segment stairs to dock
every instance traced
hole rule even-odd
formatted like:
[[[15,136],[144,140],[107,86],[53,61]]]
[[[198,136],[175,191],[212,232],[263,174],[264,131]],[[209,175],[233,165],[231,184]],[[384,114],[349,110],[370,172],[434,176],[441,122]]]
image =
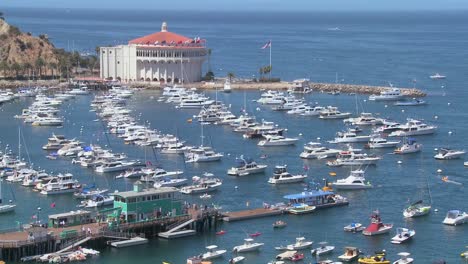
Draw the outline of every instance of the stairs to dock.
[[[168,227],[170,228],[168,231],[159,233],[158,236],[166,239],[177,238],[188,236],[196,234],[196,231],[191,229],[185,230],[179,230],[189,225],[195,221],[191,219],[182,223],[176,223]]]

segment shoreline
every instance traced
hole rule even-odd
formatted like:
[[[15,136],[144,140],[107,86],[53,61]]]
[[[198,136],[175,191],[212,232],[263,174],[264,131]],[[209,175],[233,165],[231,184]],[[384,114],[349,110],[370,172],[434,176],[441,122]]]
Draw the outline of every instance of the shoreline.
[[[318,92],[338,92],[347,94],[351,93],[362,94],[377,94],[383,91],[390,89],[390,87],[366,85],[326,83],[320,83],[310,82],[309,84],[313,91]],[[64,88],[68,87],[68,83],[57,80],[40,80],[32,82],[26,81],[10,81],[2,80],[0,83],[0,89],[17,89],[23,87],[35,86]],[[252,82],[232,83],[230,87],[234,90],[287,90],[289,87],[289,82],[272,82],[266,83]],[[217,82],[207,82],[187,83],[183,85],[188,88],[195,88],[203,90],[223,89],[224,83],[219,81]],[[122,83],[132,88],[160,89],[166,85],[153,82],[133,82],[131,83]],[[425,92],[416,88],[400,88],[403,95],[411,97],[423,97],[427,95]]]

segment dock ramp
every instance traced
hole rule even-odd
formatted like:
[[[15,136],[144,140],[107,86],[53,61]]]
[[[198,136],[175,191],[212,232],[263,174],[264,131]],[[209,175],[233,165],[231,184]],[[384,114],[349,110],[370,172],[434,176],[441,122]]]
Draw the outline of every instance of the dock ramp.
[[[190,236],[196,234],[196,231],[194,230],[189,229],[185,230],[179,230],[189,225],[195,221],[192,219],[191,219],[178,225],[165,232],[162,232],[158,234],[159,237],[166,238],[166,239],[177,238],[188,236]]]

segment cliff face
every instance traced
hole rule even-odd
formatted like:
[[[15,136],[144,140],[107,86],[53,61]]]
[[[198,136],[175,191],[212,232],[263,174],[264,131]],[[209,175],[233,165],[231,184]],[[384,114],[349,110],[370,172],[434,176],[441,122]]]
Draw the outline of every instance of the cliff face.
[[[11,26],[3,20],[0,19],[0,63],[5,62],[10,65],[17,63],[21,65],[28,64],[34,66],[39,58],[42,58],[45,64],[58,63],[57,55],[54,53],[55,47],[48,40],[45,36],[35,37],[29,34],[20,32],[18,28]]]

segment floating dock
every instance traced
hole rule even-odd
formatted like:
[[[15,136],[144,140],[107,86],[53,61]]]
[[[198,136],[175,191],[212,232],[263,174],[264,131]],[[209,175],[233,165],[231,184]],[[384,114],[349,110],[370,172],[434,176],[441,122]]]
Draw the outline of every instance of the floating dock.
[[[260,218],[264,217],[280,215],[284,213],[284,211],[280,209],[258,208],[256,209],[246,210],[233,212],[229,212],[223,213],[223,221],[228,222],[238,221],[243,220]]]

